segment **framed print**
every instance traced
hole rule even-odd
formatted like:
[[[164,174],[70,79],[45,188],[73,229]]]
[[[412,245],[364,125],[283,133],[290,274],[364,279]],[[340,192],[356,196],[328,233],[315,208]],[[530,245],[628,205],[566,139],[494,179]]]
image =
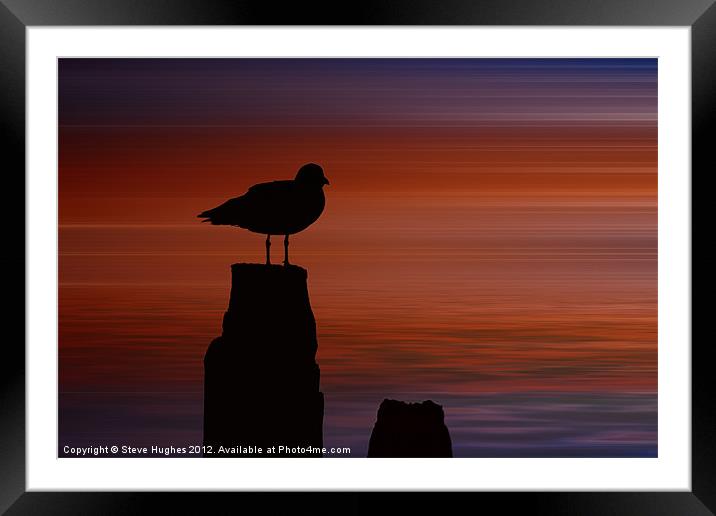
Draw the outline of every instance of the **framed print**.
[[[547,513],[710,514],[713,509],[713,413],[704,346],[691,336],[691,171],[711,164],[705,135],[713,120],[712,87],[716,9],[708,2],[606,8],[565,2],[546,13],[527,3],[512,7],[451,1],[438,7],[396,4],[353,13],[273,12],[249,4],[177,2],[172,9],[64,2],[62,11],[44,4],[6,2],[2,9],[4,121],[11,130],[4,143],[17,186],[8,189],[12,213],[25,212],[24,226],[7,222],[16,251],[6,256],[6,267],[27,271],[8,275],[18,294],[6,314],[17,327],[24,312],[24,342],[6,355],[3,474],[8,513],[130,512],[154,499],[192,513],[254,491],[311,491],[265,502],[321,506],[323,491],[347,491],[342,502],[358,510],[377,501],[374,491],[466,491],[512,510]]]

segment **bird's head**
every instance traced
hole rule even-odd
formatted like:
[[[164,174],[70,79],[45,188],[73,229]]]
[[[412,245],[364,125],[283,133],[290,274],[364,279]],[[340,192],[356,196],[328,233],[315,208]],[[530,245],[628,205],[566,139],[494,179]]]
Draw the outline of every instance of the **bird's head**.
[[[330,184],[328,180],[325,176],[322,167],[312,162],[301,167],[297,173],[295,181],[302,184],[318,186],[323,187],[321,186]]]

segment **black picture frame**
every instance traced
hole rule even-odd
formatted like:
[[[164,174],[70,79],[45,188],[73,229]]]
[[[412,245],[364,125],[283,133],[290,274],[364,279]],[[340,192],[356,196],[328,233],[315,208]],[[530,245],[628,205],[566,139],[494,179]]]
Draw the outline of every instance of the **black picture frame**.
[[[716,169],[710,136],[716,119],[716,7],[713,0],[560,0],[542,1],[516,0],[365,0],[359,3],[306,4],[296,2],[281,6],[267,0],[260,2],[233,0],[0,0],[0,77],[4,203],[6,216],[4,250],[1,254],[4,289],[3,327],[8,335],[2,344],[0,384],[0,510],[12,514],[128,514],[149,512],[150,506],[161,507],[162,513],[199,514],[233,512],[256,502],[262,513],[276,513],[284,507],[295,513],[310,509],[312,513],[346,514],[378,510],[386,505],[385,493],[346,493],[328,502],[324,493],[85,493],[71,492],[53,493],[25,492],[25,351],[24,347],[25,283],[25,229],[24,225],[25,199],[25,31],[28,26],[99,25],[416,25],[691,26],[692,55],[692,180]],[[424,510],[445,512],[452,504],[471,504],[478,511],[499,503],[500,513],[666,515],[716,513],[716,410],[708,341],[692,339],[692,490],[688,492],[600,492],[462,493],[436,498],[422,492],[400,497],[401,511]]]

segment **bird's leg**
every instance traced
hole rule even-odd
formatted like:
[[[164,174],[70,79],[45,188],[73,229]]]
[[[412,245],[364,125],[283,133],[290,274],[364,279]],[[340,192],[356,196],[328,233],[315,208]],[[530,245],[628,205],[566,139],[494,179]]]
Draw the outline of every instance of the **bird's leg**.
[[[289,236],[290,235],[286,234],[284,240],[284,250],[285,252],[284,265],[287,266],[289,265],[288,253],[289,241]]]
[[[270,239],[271,235],[267,235],[266,242],[265,241],[266,249],[266,265],[270,265],[270,248],[271,244]]]

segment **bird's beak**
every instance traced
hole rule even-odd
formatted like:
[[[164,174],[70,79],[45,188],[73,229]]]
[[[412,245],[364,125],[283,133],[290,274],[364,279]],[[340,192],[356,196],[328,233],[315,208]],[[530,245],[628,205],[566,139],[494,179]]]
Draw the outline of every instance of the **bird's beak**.
[[[324,177],[324,184],[326,185],[330,185],[330,183],[328,179]]]

